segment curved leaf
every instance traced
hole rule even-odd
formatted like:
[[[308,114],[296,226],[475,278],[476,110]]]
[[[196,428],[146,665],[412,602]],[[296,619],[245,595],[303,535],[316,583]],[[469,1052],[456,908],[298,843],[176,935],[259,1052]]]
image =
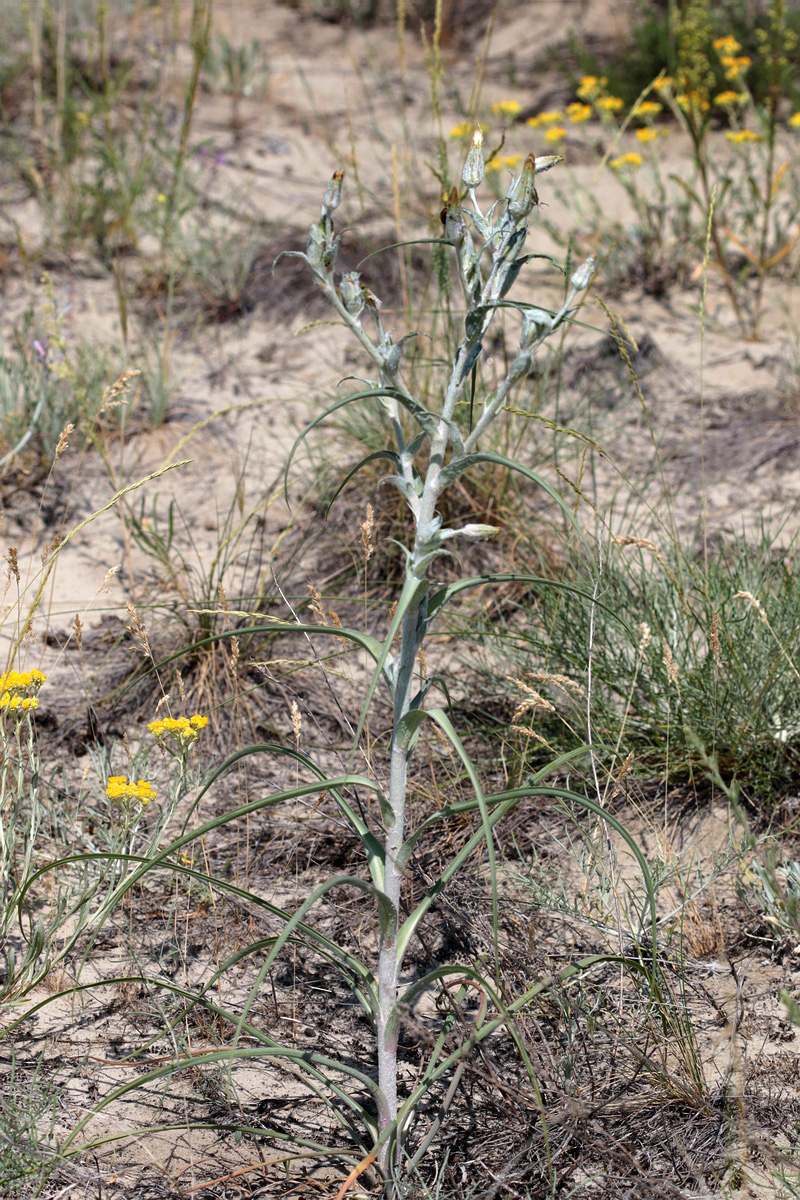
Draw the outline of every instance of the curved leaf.
[[[401,463],[398,455],[390,450],[386,449],[373,452],[361,459],[347,474],[336,488],[330,500],[324,508],[323,516],[326,520],[332,506],[342,491],[353,477],[368,463],[383,458],[389,459],[394,465],[397,471],[401,471]]]
[[[208,778],[195,797],[183,821],[181,832],[187,831],[189,821],[203,798],[217,780],[224,776],[233,765],[242,758],[264,753],[290,758],[308,768],[331,795],[342,813],[360,838],[365,849],[371,876],[376,887],[381,888],[383,884],[385,853],[383,846],[371,832],[362,818],[345,799],[339,788],[331,785],[331,781],[314,761],[295,747],[271,743],[259,743],[241,748],[228,757]],[[380,789],[376,784],[372,788],[380,794]]]
[[[516,582],[537,584],[566,592],[585,600],[604,611],[620,623],[625,630],[633,636],[633,632],[617,611],[598,600],[590,593],[572,584],[527,573],[489,573],[485,575],[464,579],[445,586],[430,594],[428,605],[428,610],[431,618],[440,611],[449,600],[461,591],[493,583]]]
[[[290,450],[284,470],[284,494],[288,504],[288,480],[289,470],[295,454],[300,445],[311,431],[336,411],[350,404],[361,400],[384,397],[396,401],[406,408],[422,427],[431,433],[435,431],[438,422],[436,417],[420,403],[396,389],[385,387],[376,387],[343,398],[330,405],[304,428],[295,440]]]
[[[354,876],[336,876],[319,885],[305,900],[291,917],[287,920],[281,933],[275,937],[273,945],[260,969],[243,1008],[234,1033],[233,1045],[236,1049],[249,1012],[277,956],[296,928],[303,924],[303,918],[320,899],[336,886],[350,886],[363,891],[375,899],[378,907],[381,938],[385,937],[396,921],[394,905],[384,893],[366,881]]]
[[[579,533],[581,532],[571,511],[553,487],[538,474],[507,456],[491,451],[473,451],[453,460],[441,470],[440,479],[442,487],[446,487],[472,466],[484,462],[500,465],[523,475],[542,489],[556,502],[569,522]]]

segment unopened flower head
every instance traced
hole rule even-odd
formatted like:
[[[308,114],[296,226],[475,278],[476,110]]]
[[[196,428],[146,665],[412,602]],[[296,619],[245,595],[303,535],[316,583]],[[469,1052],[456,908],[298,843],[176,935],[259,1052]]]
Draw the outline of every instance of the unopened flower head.
[[[462,170],[462,180],[468,188],[475,188],[482,182],[485,172],[485,167],[483,149],[483,132],[477,128],[473,134],[472,143]]]
[[[564,160],[562,155],[541,155],[535,157],[535,170],[537,174],[547,171]]]
[[[323,199],[322,210],[323,215],[332,213],[338,206],[340,202],[344,175],[344,171],[342,169],[335,171],[328,185]]]
[[[589,285],[595,273],[596,259],[596,255],[591,255],[588,259],[575,270],[571,277],[570,283],[573,288],[577,290],[583,290]]]
[[[523,220],[538,204],[538,194],[535,186],[536,164],[536,157],[530,153],[526,158],[519,176],[512,186],[508,196],[508,212],[517,221]]]
[[[363,310],[365,302],[358,271],[343,275],[341,282],[340,291],[344,305],[350,315],[357,318]]]
[[[197,740],[200,731],[208,725],[208,717],[196,714],[190,718],[186,717],[176,718],[166,718],[149,723],[147,727],[161,745],[167,747],[172,743],[182,750],[187,749]]]

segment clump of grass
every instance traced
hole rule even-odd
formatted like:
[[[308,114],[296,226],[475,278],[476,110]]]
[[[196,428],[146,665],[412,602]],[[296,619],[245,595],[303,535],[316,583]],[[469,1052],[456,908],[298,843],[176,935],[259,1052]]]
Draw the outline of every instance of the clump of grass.
[[[52,282],[46,277],[44,301],[38,312],[28,312],[5,353],[0,356],[0,467],[5,473],[32,474],[37,480],[48,469],[61,433],[67,426],[78,431],[76,437],[89,441],[95,439],[104,426],[109,432],[115,428],[119,414],[106,407],[106,384],[112,352],[75,336],[68,326],[64,303],[57,298]]]
[[[598,575],[582,584],[582,595],[561,593],[543,585],[533,600],[518,602],[502,622],[500,661],[487,654],[482,687],[496,694],[509,695],[509,676],[533,687],[546,698],[523,720],[510,721],[520,727],[518,746],[533,762],[542,758],[542,743],[556,749],[575,748],[586,742],[588,719],[594,736],[611,756],[604,759],[611,773],[625,762],[627,772],[674,781],[703,778],[697,743],[716,756],[724,777],[737,780],[746,801],[768,817],[800,779],[800,705],[797,674],[800,595],[790,556],[774,555],[766,536],[758,553],[743,540],[710,557],[706,567],[648,539],[621,537],[609,549]],[[562,566],[565,580],[582,569],[570,556]],[[525,687],[515,692],[524,705]]]

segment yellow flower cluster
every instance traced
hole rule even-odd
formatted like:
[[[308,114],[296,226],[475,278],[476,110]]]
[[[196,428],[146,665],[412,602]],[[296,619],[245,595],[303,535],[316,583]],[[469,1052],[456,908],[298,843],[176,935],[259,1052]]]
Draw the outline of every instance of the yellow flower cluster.
[[[663,107],[659,102],[653,101],[643,101],[633,108],[632,115],[636,118],[645,120],[651,117],[655,117],[662,111]]]
[[[39,670],[35,669],[29,672],[10,671],[0,676],[0,711],[11,711],[19,715],[27,711],[37,708],[38,704],[38,694],[47,677]]]
[[[641,166],[643,161],[642,156],[636,152],[629,152],[609,161],[609,166],[616,171],[628,166],[637,168]]]
[[[579,123],[590,119],[592,115],[592,109],[590,105],[579,102],[573,102],[566,106],[566,114],[568,119],[574,123]]]
[[[789,127],[797,129],[800,128],[800,111],[793,114],[788,120]]]
[[[735,144],[741,144],[762,141],[762,135],[749,130],[740,130],[738,131],[726,131],[726,138],[731,142]]]
[[[636,130],[636,138],[641,143],[648,143],[658,138],[659,134],[657,130],[651,127],[645,127]]]
[[[182,747],[188,747],[196,741],[200,731],[208,725],[208,717],[196,714],[189,718],[185,717],[177,718],[167,718],[149,723],[147,728],[164,746],[169,738]]]
[[[143,807],[156,797],[156,793],[149,782],[141,780],[135,782],[131,779],[130,783],[124,775],[119,777],[109,777],[107,784],[107,796],[116,802],[123,805],[130,801],[138,801]]]
[[[526,122],[527,125],[535,128],[543,125],[547,125],[557,123],[563,119],[563,114],[561,110],[549,110],[540,113],[533,117],[528,118]]]
[[[724,73],[725,77],[728,81],[735,81],[741,76],[742,72],[748,68],[751,64],[752,60],[747,56],[736,57],[731,55],[720,55],[720,61],[726,69]]]
[[[547,142],[554,143],[563,140],[566,135],[566,130],[562,126],[548,128],[545,134],[545,139]]]
[[[742,93],[736,92],[732,90],[726,90],[714,97],[714,101],[715,105],[725,108],[745,101],[747,97]]]
[[[592,75],[588,75],[581,78],[576,93],[579,99],[586,101],[592,100],[601,92],[607,83],[607,77],[597,77]]]
[[[504,167],[513,170],[522,162],[523,156],[520,152],[506,156],[495,156],[488,161],[487,168],[491,170],[500,170]]]
[[[713,49],[721,56],[735,56],[741,48],[741,44],[731,35],[727,35],[716,39],[712,42]]]
[[[598,98],[595,103],[597,108],[603,112],[618,112],[624,108],[624,101],[618,97],[609,95]]]
[[[502,100],[491,105],[491,111],[496,114],[513,116],[519,114],[521,110],[521,106],[517,101],[509,100]]]

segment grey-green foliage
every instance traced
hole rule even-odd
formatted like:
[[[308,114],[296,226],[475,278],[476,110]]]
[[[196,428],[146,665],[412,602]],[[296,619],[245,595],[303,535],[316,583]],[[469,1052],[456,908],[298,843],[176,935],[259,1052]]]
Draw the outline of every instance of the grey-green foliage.
[[[28,313],[16,336],[0,354],[0,468],[10,469],[16,455],[33,451],[46,460],[53,454],[61,432],[69,422],[87,434],[94,432],[94,424],[102,404],[104,387],[118,374],[118,361],[111,353],[98,349],[80,337],[66,339],[59,328],[55,336],[35,335],[36,324],[33,313]]]
[[[12,1046],[8,1069],[3,1076],[3,1085],[0,1091],[0,1196],[22,1198],[39,1194],[38,1189],[59,1164],[55,1133],[59,1089],[64,1085],[64,1078],[47,1072],[43,1053],[24,1073],[20,1068]]]
[[[258,37],[235,46],[223,33],[218,33],[209,43],[204,62],[204,70],[208,84],[235,96],[248,97],[260,94],[265,87],[269,72],[269,63],[266,48]]]

